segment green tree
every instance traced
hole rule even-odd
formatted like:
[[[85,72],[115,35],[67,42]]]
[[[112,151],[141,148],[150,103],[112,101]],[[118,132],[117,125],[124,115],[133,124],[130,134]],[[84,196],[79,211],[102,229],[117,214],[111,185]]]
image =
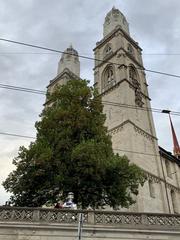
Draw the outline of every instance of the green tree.
[[[107,204],[113,207],[117,206],[127,207],[134,203],[132,195],[137,195],[139,184],[143,185],[145,179],[142,171],[135,165],[130,163],[127,157],[113,154],[111,139],[104,124],[105,122],[105,116],[102,111],[103,107],[101,100],[96,91],[93,87],[89,87],[87,80],[70,80],[67,84],[57,88],[52,94],[47,96],[49,106],[44,109],[41,115],[41,120],[35,124],[37,131],[37,136],[36,141],[30,144],[29,148],[20,147],[18,155],[13,161],[17,169],[12,171],[4,182],[3,185],[6,190],[12,193],[11,202],[16,206],[41,206],[48,201],[54,204],[60,197],[63,201],[69,192],[73,192],[75,197],[74,201],[83,208],[89,205],[95,208]]]

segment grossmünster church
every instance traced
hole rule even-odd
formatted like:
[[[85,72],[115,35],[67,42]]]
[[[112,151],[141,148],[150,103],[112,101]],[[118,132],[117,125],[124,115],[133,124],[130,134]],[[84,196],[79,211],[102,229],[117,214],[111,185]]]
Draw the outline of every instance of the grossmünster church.
[[[143,69],[142,50],[137,41],[132,38],[129,29],[129,25],[124,15],[117,9],[114,6],[111,11],[106,15],[103,27],[103,37],[96,44],[94,48],[94,58],[104,60],[100,61],[95,60],[94,73],[94,85],[98,90],[101,95],[104,106],[104,112],[106,115],[106,125],[111,136],[114,152],[127,155],[131,162],[136,164],[143,169],[148,179],[140,190],[136,200],[137,202],[128,209],[122,209],[123,211],[144,212],[148,212],[180,214],[180,150],[174,130],[172,125],[176,148],[173,154],[158,146],[158,141],[155,130],[152,112],[147,109],[151,108],[145,71]],[[70,79],[76,79],[80,78],[80,63],[77,51],[71,46],[64,51],[70,54],[62,54],[61,58],[58,65],[57,75],[49,84],[47,88],[50,93],[58,85],[65,84]]]

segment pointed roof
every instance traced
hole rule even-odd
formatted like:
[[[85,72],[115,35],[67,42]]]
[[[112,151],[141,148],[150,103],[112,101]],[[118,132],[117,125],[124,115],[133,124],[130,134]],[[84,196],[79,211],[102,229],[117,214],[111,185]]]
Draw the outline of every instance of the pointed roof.
[[[176,134],[174,128],[174,126],[173,126],[170,114],[169,112],[169,116],[171,128],[173,140],[173,144],[174,146],[173,150],[174,154],[176,157],[180,157],[180,148]]]
[[[68,55],[66,54],[74,55],[78,57],[78,54],[77,50],[74,49],[72,45],[72,42],[67,49],[66,49],[62,55],[62,58],[65,54]]]
[[[104,38],[106,36],[116,28],[119,26],[120,26],[122,30],[126,32],[126,34],[130,35],[129,30],[129,25],[126,19],[126,18],[121,11],[113,6],[112,8],[107,14],[105,18],[104,24],[103,25],[104,29],[103,34]]]

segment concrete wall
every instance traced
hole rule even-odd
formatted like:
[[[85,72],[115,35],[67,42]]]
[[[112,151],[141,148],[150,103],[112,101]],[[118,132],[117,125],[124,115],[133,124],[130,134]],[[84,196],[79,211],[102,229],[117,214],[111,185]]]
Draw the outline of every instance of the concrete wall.
[[[23,223],[19,224],[15,223],[9,223],[5,224],[0,222],[0,240],[73,240],[77,239],[77,224],[66,224],[68,225],[62,224],[29,224]],[[134,229],[123,227],[114,227],[112,226],[108,227],[106,226],[84,225],[82,235],[82,239],[90,240],[103,239],[109,239],[113,240],[117,239],[124,240],[143,240],[147,239],[160,240],[180,240],[180,229],[166,229],[156,228],[158,229],[150,229],[146,228],[140,229],[138,227]]]

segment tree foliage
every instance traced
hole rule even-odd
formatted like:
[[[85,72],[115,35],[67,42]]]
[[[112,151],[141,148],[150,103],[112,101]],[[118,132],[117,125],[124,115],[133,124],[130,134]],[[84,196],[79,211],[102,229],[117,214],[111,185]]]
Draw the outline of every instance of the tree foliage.
[[[105,122],[105,116],[102,112],[103,108],[101,100],[96,91],[93,87],[88,87],[87,80],[70,80],[67,84],[59,87],[50,95],[47,96],[49,106],[42,111],[41,120],[35,124],[37,131],[37,137],[35,142],[32,142],[28,148],[20,147],[18,155],[12,162],[16,166],[16,170],[12,171],[4,182],[3,185],[6,190],[12,193],[11,202],[16,206],[41,206],[48,201],[54,203],[60,199],[65,200],[68,192],[74,192],[74,201],[83,208],[89,205],[95,208],[108,204],[113,207],[118,206],[127,207],[133,203],[133,194],[137,195],[139,184],[143,185],[145,179],[142,171],[135,165],[130,163],[126,156],[122,157],[113,153],[111,139],[104,124]]]

